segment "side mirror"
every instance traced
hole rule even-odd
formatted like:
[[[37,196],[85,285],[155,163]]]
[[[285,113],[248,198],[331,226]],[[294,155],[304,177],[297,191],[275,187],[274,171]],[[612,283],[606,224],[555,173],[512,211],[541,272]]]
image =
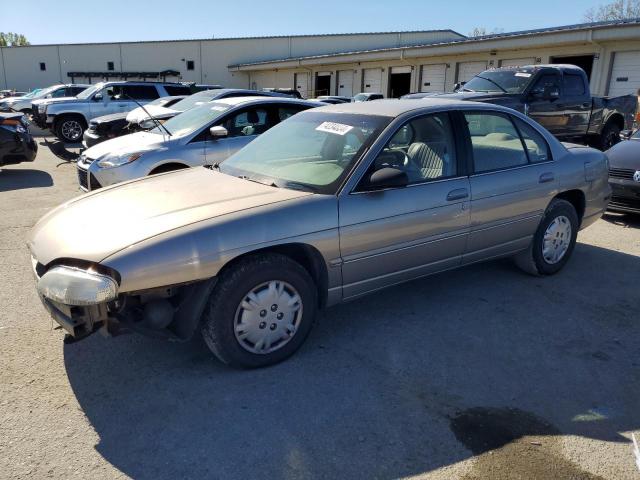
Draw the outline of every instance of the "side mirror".
[[[409,182],[406,172],[397,168],[389,167],[385,167],[373,172],[364,186],[366,190],[378,190],[388,188],[399,188],[407,186]]]
[[[93,101],[98,102],[102,101],[103,99],[103,94],[99,92],[100,93],[96,93],[93,97]]]
[[[633,130],[624,130],[620,132],[620,139],[623,140],[628,140],[632,137],[633,133]]]
[[[219,126],[214,126],[209,129],[209,131],[214,140],[217,139],[224,138],[228,136],[228,131],[225,127]]]

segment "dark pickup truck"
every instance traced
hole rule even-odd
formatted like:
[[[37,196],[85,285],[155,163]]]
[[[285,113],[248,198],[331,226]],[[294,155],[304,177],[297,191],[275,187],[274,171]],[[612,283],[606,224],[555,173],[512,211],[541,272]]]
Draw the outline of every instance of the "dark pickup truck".
[[[535,65],[531,66],[498,68],[487,70],[475,76],[468,82],[458,85],[454,93],[418,93],[405,95],[401,98],[418,98],[430,96],[438,96],[497,104],[509,107],[528,115],[546,128],[558,138],[564,141],[577,141],[605,150],[620,140],[619,134],[623,130],[632,128],[633,119],[637,103],[636,97],[632,95],[611,98],[607,97],[597,97],[590,94],[588,79],[583,69],[573,65]]]

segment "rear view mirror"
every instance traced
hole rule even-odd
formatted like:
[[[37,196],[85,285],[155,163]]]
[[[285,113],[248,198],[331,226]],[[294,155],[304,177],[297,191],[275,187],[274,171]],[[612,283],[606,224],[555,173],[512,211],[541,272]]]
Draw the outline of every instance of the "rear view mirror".
[[[397,188],[404,187],[409,183],[407,173],[397,168],[389,167],[385,167],[373,172],[370,176],[367,183],[364,186],[366,190],[376,190],[388,188]]]
[[[224,138],[228,136],[228,131],[225,127],[219,126],[214,126],[209,129],[210,133],[214,140],[215,139]]]

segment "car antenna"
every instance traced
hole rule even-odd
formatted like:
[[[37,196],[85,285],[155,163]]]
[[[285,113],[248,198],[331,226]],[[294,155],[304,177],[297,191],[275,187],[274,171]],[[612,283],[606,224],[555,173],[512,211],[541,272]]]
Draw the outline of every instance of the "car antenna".
[[[168,129],[157,119],[152,115],[149,112],[144,106],[135,99],[130,96],[126,94],[121,95],[131,100],[137,104],[156,124],[156,125],[167,133],[170,138],[172,135]]]

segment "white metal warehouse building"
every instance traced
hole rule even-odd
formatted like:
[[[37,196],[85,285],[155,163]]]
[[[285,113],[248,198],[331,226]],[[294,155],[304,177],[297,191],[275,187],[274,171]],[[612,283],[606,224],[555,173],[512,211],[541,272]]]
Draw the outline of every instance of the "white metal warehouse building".
[[[469,38],[451,30],[215,39],[87,44],[38,45],[0,48],[0,88],[32,89],[60,82],[94,83],[106,79],[162,78],[234,87],[259,89],[269,87],[296,88],[306,97],[329,94],[350,96],[361,91],[382,93],[391,98],[408,92],[451,90],[456,82],[465,81],[486,68],[513,65],[552,63],[571,63],[583,67],[589,75],[592,93],[612,96],[636,92],[640,87],[640,18],[622,21],[582,24]]]

